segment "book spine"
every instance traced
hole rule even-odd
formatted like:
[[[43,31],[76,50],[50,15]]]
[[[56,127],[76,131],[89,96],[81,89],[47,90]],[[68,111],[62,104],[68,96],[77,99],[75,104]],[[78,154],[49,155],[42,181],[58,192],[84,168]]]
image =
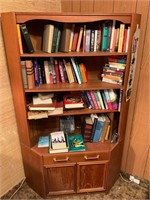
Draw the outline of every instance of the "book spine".
[[[48,61],[46,59],[44,62],[44,67],[45,75],[46,83],[49,84],[50,84],[49,74],[49,70]]]
[[[21,36],[20,25],[18,24],[16,24],[17,30],[18,40],[19,46],[20,54],[23,54],[23,49]]]
[[[25,61],[21,61],[22,77],[23,79],[24,88],[28,88],[28,82],[26,68],[26,62]]]
[[[85,52],[90,52],[90,45],[91,33],[91,29],[87,29],[86,31],[86,35],[85,38],[86,36],[85,43]]]
[[[64,70],[63,69],[62,62],[60,60],[58,65],[59,67],[60,76],[62,84],[63,83],[65,83]]]
[[[91,105],[92,109],[95,109],[94,103],[91,96],[89,91],[86,91],[86,94],[88,98]]]
[[[120,24],[120,28],[119,37],[118,49],[118,53],[121,53],[122,51],[123,43],[124,33],[125,25],[124,24]]]
[[[108,34],[108,27],[105,26],[105,23],[103,26],[103,31],[102,44],[102,51],[106,51],[107,50],[107,46]]]
[[[102,98],[101,93],[98,89],[97,92],[97,93],[100,103],[102,109],[105,109],[104,104]]]
[[[95,34],[95,30],[91,30],[91,34],[90,47],[90,51],[93,52],[94,50],[94,46]]]
[[[94,133],[93,142],[98,142],[100,139],[102,132],[104,124],[104,122],[99,120],[99,118],[96,123],[95,129]]]
[[[80,30],[78,39],[76,51],[79,52],[80,50],[82,37],[83,35],[83,27],[81,27]]]
[[[72,24],[70,37],[69,48],[69,52],[71,52],[72,48],[73,38],[74,34],[75,24]]]
[[[95,109],[99,109],[98,104],[96,98],[94,94],[94,92],[95,91],[91,90],[89,92],[91,96],[92,100],[94,104]]]
[[[54,63],[56,75],[56,83],[59,83],[60,81],[60,76],[59,71],[58,60],[56,59],[55,58]]]
[[[121,110],[122,98],[123,94],[123,90],[121,88],[120,91],[119,98],[118,109],[119,113]]]
[[[26,60],[26,69],[27,73],[28,85],[29,90],[30,89],[34,87],[35,85],[34,71],[33,62],[30,60]]]
[[[39,86],[40,82],[39,77],[38,64],[37,58],[36,60],[35,58],[33,62],[34,64],[34,72],[35,82],[35,86]]]
[[[109,95],[108,90],[104,90],[104,95],[105,95],[108,107],[109,110],[113,110],[112,106]]]
[[[30,53],[34,53],[34,49],[31,41],[30,36],[28,32],[28,30],[26,24],[21,24],[23,25],[20,25],[21,30],[25,43],[27,47],[28,52]]]
[[[71,62],[75,72],[77,79],[78,83],[81,84],[80,76],[79,75],[76,64],[75,63],[74,58],[71,58]]]

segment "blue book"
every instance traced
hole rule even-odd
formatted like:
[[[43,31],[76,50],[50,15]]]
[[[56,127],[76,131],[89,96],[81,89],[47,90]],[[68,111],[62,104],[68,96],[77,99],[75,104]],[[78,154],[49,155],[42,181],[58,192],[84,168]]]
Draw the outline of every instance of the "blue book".
[[[94,134],[93,138],[93,142],[97,142],[100,141],[101,136],[103,129],[104,125],[104,121],[102,121],[99,117],[96,122]]]
[[[34,65],[34,72],[35,82],[35,86],[39,86],[40,85],[39,72],[38,63],[37,59],[34,59],[34,63],[33,61]]]
[[[85,146],[83,138],[81,134],[76,134],[78,135],[70,135],[68,136],[69,150],[71,152],[81,151],[85,151]]]
[[[49,147],[50,141],[50,137],[48,136],[40,136],[38,142],[38,147]]]
[[[106,25],[104,23],[103,30],[102,43],[102,51],[106,51],[107,49],[108,35],[108,27],[104,26]]]

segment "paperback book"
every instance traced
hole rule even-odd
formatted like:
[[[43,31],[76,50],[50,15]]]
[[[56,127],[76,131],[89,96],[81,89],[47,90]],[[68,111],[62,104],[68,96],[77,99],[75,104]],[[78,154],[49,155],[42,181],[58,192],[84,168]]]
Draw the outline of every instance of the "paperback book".
[[[84,108],[84,102],[81,97],[80,94],[67,94],[69,95],[64,95],[63,98],[64,106],[66,109],[79,108]]]
[[[78,135],[69,135],[68,137],[69,147],[69,151],[72,152],[81,151],[85,151],[85,144],[83,138],[81,134],[76,134]]]
[[[40,136],[38,140],[38,146],[39,148],[44,147],[49,147],[50,139],[50,137],[48,136]]]

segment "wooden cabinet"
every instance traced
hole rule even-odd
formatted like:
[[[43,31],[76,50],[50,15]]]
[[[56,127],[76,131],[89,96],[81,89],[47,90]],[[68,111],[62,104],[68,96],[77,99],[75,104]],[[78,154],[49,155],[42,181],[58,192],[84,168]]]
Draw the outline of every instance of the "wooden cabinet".
[[[37,193],[43,197],[51,195],[68,194],[99,191],[109,191],[119,176],[122,153],[128,108],[130,101],[126,101],[126,92],[130,70],[132,47],[132,39],[138,24],[140,28],[140,15],[136,14],[108,14],[104,15],[94,14],[68,14],[32,13],[2,13],[2,29],[7,59],[15,110],[21,147],[26,178],[28,183]],[[121,23],[130,28],[130,34],[128,48],[128,52],[107,51],[85,52],[81,51],[77,52],[64,52],[46,53],[42,51],[42,45],[44,25],[46,24],[58,22],[62,24],[67,23],[82,25],[86,24],[87,27],[94,28],[110,20],[116,20],[118,27]],[[111,120],[111,129],[110,140],[103,142],[86,142],[86,151],[80,152],[71,152],[55,154],[49,154],[48,148],[37,148],[38,137],[42,135],[47,135],[54,130],[59,130],[59,117],[73,115],[79,132],[84,117],[95,113],[99,114],[103,113],[108,115]],[[120,102],[121,107],[120,110],[110,109],[88,109],[90,108],[65,110],[61,115],[52,115],[45,119],[29,120],[27,106],[28,102],[33,96],[39,92],[52,92],[59,96],[63,95],[67,92],[73,92],[90,90],[111,90],[116,90],[119,99],[120,90],[122,93],[122,98]],[[21,61],[30,60],[47,60],[51,57],[55,59],[66,59],[75,58],[86,65],[88,76],[88,82],[80,84],[76,83],[70,83],[45,84],[43,83],[38,86],[34,86],[31,88],[24,88]],[[101,76],[105,64],[108,57],[116,57],[121,56],[126,57],[126,65],[122,84],[114,84],[103,82]],[[24,22],[27,26],[35,52],[31,54],[27,53],[20,54],[18,37],[17,33],[16,24],[23,24]],[[114,143],[110,142],[114,130],[118,135],[118,140]]]

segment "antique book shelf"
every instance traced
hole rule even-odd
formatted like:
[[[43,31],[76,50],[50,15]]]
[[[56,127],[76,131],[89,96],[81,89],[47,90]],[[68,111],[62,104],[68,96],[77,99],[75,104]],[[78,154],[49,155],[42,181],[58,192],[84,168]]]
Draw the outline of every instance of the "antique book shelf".
[[[132,45],[132,39],[138,24],[140,27],[140,15],[136,14],[80,14],[36,13],[17,13],[11,12],[1,14],[3,35],[6,53],[14,103],[17,123],[26,178],[27,182],[37,193],[43,197],[51,195],[69,194],[78,193],[100,191],[108,192],[119,176],[126,125],[129,103],[131,101],[126,101],[126,94],[128,79],[130,68]],[[118,91],[122,90],[121,111],[111,110],[75,109],[64,111],[63,115],[73,115],[76,119],[77,126],[80,127],[82,117],[92,113],[109,113],[112,118],[112,125],[118,133],[118,139],[114,144],[109,141],[103,143],[99,142],[91,143],[86,143],[86,151],[80,152],[71,152],[55,154],[48,154],[48,148],[37,148],[38,137],[42,135],[48,134],[59,127],[59,115],[37,120],[28,120],[27,115],[27,99],[38,92],[52,92],[60,94],[70,91],[72,92],[86,90],[103,90],[106,89],[113,89]],[[119,53],[107,51],[87,52],[71,52],[65,53],[61,52],[49,53],[42,52],[41,48],[42,44],[43,29],[45,24],[52,22],[84,24],[88,24],[92,26],[108,20],[115,20],[119,23],[123,23],[130,27],[130,33],[128,51]],[[57,58],[69,58],[74,57],[86,63],[89,79],[88,83],[79,84],[75,83],[69,84],[43,84],[38,87],[28,88],[24,89],[21,67],[21,60],[37,58],[45,59],[50,57]],[[106,83],[102,81],[99,75],[102,71],[105,61],[109,56],[113,57],[118,56],[122,56],[126,57],[126,65],[123,84],[122,85]],[[16,24],[23,24],[27,24],[28,29],[33,45],[35,52],[31,54],[27,53],[20,54]]]

